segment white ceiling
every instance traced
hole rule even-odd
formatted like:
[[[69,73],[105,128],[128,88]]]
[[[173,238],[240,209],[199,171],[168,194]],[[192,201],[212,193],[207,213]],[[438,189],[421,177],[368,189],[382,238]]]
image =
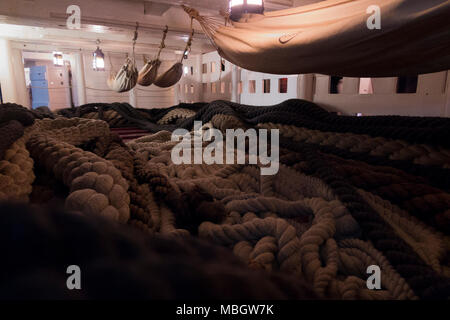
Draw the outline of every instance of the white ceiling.
[[[135,23],[139,22],[140,26],[136,52],[149,54],[157,50],[160,42],[163,28],[167,24],[170,30],[166,42],[166,51],[173,53],[184,49],[190,30],[190,19],[179,5],[184,4],[198,9],[202,14],[215,15],[228,7],[228,0],[156,0],[150,1],[136,0],[0,0],[0,37],[12,39],[16,47],[21,47],[27,50],[45,51],[58,50],[68,52],[79,50],[92,50],[96,46],[95,41],[100,38],[102,50],[113,52],[130,52]],[[209,41],[203,33],[199,25],[195,23],[194,28],[196,32],[193,43],[192,54],[209,52],[214,50]],[[66,28],[67,7],[74,4],[78,5],[81,9],[81,30],[70,30]],[[265,5],[267,10],[281,9],[290,7],[297,2],[303,2],[312,0],[266,0]]]

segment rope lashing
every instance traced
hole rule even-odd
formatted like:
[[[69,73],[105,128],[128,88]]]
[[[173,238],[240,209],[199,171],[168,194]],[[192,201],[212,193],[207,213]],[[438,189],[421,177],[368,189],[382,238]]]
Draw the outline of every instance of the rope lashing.
[[[136,25],[133,38],[133,61],[135,64],[135,47],[138,37],[139,22],[136,22]]]
[[[154,83],[158,76],[158,69],[161,64],[160,57],[162,51],[165,46],[165,40],[167,35],[168,29],[167,24],[163,32],[163,36],[156,57],[152,60],[148,61],[145,57],[143,67],[140,71],[138,77],[138,83],[143,86],[149,86]]]
[[[156,59],[159,59],[160,57],[160,55],[162,51],[166,46],[165,45],[165,40],[167,36],[168,30],[169,30],[167,25],[166,24],[164,31],[163,30],[163,35],[161,43],[159,47],[159,49]]]
[[[190,51],[192,44],[193,37],[195,33],[195,31],[192,26],[193,22],[193,18],[191,18],[191,33],[188,40],[184,51],[180,62],[182,63],[183,61],[183,59],[187,59],[187,56]]]
[[[190,16],[191,20],[191,28],[193,19],[197,20],[205,33],[208,37],[215,48],[218,49],[218,47],[215,43],[214,38],[215,32],[216,34],[217,29],[227,24],[227,19],[223,20],[223,17],[207,16],[202,16],[199,11],[193,8],[188,7],[184,5],[181,5],[184,11]]]
[[[193,8],[185,6],[186,5],[181,5],[181,6],[186,13],[193,19],[200,20],[201,18],[199,11]]]

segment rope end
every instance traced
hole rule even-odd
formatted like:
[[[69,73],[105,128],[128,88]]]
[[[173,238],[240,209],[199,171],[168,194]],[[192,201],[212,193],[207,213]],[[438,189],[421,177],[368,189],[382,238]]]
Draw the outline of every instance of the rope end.
[[[192,18],[190,19],[197,19],[197,21],[200,17],[200,14],[196,9],[188,7],[184,5],[181,5],[181,6],[186,13]]]

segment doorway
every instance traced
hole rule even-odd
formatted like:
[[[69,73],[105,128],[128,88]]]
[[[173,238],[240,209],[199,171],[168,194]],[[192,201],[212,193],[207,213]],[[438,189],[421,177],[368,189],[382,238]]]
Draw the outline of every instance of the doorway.
[[[54,65],[51,54],[37,53],[33,55],[29,53],[25,56],[24,63],[27,86],[30,97],[31,105],[33,109],[43,106],[50,108],[53,111],[73,106],[73,99],[71,91],[70,62],[65,59],[63,65]]]

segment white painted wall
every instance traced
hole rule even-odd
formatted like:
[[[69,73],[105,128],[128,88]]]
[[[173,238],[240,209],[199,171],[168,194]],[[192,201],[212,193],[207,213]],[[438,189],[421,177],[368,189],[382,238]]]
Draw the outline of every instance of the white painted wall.
[[[288,76],[288,93],[278,93],[278,80],[286,76],[265,74],[243,70],[225,61],[225,71],[221,72],[219,55],[215,52],[199,55],[191,55],[188,59],[183,61],[186,71],[179,83],[173,87],[165,89],[154,86],[148,87],[137,86],[131,93],[116,93],[108,88],[106,82],[111,70],[110,59],[116,73],[126,59],[124,54],[106,54],[105,71],[93,71],[92,66],[92,52],[83,51],[77,56],[76,52],[69,55],[72,66],[75,105],[96,102],[128,102],[139,108],[158,108],[169,107],[181,102],[213,101],[219,99],[236,101],[243,104],[256,105],[273,105],[292,98],[299,98],[311,100],[331,111],[335,111],[348,115],[360,113],[367,115],[441,116],[450,118],[450,72],[447,71],[419,76],[417,92],[413,94],[396,94],[397,78],[372,78],[373,93],[359,94],[360,78],[343,78],[342,93],[336,94],[329,94],[330,77],[323,75],[296,75]],[[24,90],[22,85],[23,66],[20,50],[12,47],[8,40],[0,39],[0,78],[5,101],[28,104],[18,98],[26,96],[26,93],[18,94]],[[171,67],[176,60],[163,61],[160,73]],[[270,93],[263,93],[263,79],[270,79]],[[249,93],[249,83],[255,80],[256,88],[255,93]],[[137,56],[138,69],[143,66],[142,56]],[[238,94],[237,89],[240,80],[243,91]],[[206,65],[206,73],[203,73],[203,65]],[[175,56],[168,59],[179,59]],[[211,63],[215,63],[214,71]]]
[[[178,98],[180,102],[199,102],[197,101],[210,102],[216,100],[231,100],[232,92],[232,64],[225,60],[225,71],[221,71],[221,61],[219,56],[216,52],[212,52],[201,55],[195,55],[188,58],[184,62],[185,71],[181,80],[177,86],[178,94]],[[203,72],[205,67],[207,72]]]
[[[86,103],[85,74],[84,73],[84,60],[82,52],[77,52],[71,55],[70,54],[70,59],[72,74],[72,94],[74,106],[82,105]]]
[[[313,101],[330,110],[340,112],[347,115],[353,115],[359,113],[366,115],[392,115],[415,116],[433,116],[450,117],[448,101],[450,89],[449,76],[449,71],[423,75],[419,75],[417,92],[413,94],[400,94],[396,93],[397,83],[397,78],[372,78],[373,90],[373,94],[359,94],[359,78],[344,78],[343,92],[339,94],[329,94],[330,76],[318,75],[315,76],[315,91]]]
[[[192,102],[201,101],[208,102],[221,99],[234,101],[250,105],[274,105],[289,99],[298,98],[313,101],[331,111],[335,111],[347,115],[354,115],[358,113],[365,115],[435,116],[450,117],[450,72],[447,71],[419,76],[416,94],[396,94],[397,78],[371,78],[373,94],[360,94],[360,78],[343,78],[342,93],[338,94],[329,94],[330,77],[323,75],[293,75],[287,76],[266,74],[244,70],[231,64],[226,61],[226,71],[220,74],[220,58],[216,51],[198,56],[191,57],[185,61],[187,72],[177,86],[177,102]],[[288,78],[288,93],[279,93],[279,78]],[[270,79],[270,93],[263,93],[263,79]],[[237,86],[241,81],[242,92],[233,94],[233,82]],[[249,81],[255,81],[256,89],[254,94],[249,91]],[[216,63],[216,71],[212,72],[211,63]],[[238,76],[233,77],[233,68],[237,70]],[[221,92],[222,81],[226,90]],[[206,65],[206,73],[203,73],[203,65]],[[368,80],[364,79],[363,85]],[[214,93],[213,85],[216,89]]]
[[[11,61],[12,69],[14,73],[13,81],[15,82],[16,92],[17,94],[16,99],[16,103],[28,108],[31,106],[31,102],[29,98],[28,91],[26,84],[24,62],[21,50],[13,48],[11,51]]]
[[[26,85],[24,64],[23,61],[22,51],[13,47],[11,41],[0,38],[0,81],[3,99],[4,102],[16,103],[30,108],[30,103],[28,91]]]
[[[241,99],[241,104],[254,105],[262,105],[262,106],[278,104],[286,100],[298,97],[297,92],[297,75],[292,75],[288,76],[282,75],[276,75],[260,73],[246,70],[242,70],[241,73],[242,88]],[[279,93],[279,79],[286,78],[288,79],[287,93]],[[270,80],[270,93],[264,93],[263,88],[263,82],[266,78]],[[251,93],[249,89],[250,81],[255,81],[256,87],[256,93]]]
[[[297,75],[289,76],[273,75],[265,74],[244,70],[233,65],[229,62],[225,60],[225,71],[221,71],[221,59],[217,52],[212,52],[201,55],[201,58],[194,56],[186,60],[184,64],[187,68],[187,75],[186,72],[177,87],[179,93],[178,97],[181,102],[194,102],[199,101],[210,102],[216,100],[228,100],[251,105],[273,105],[292,98],[297,98]],[[288,78],[288,93],[279,93],[278,84],[280,78]],[[270,93],[263,93],[263,79],[271,79],[271,85]],[[256,80],[256,93],[250,93],[248,89],[250,80]],[[238,92],[237,87],[242,87],[242,93]],[[237,74],[233,79],[233,67]],[[243,82],[239,86],[238,82]],[[194,72],[192,74],[191,66]],[[206,73],[203,72],[206,67]]]
[[[221,71],[221,58],[216,51],[202,55],[202,64],[199,69],[202,73],[202,86],[207,89],[203,91],[203,100],[207,102],[218,100],[231,100],[232,92],[232,64],[225,60],[225,71]],[[204,64],[206,67],[206,73],[203,73]]]
[[[198,66],[201,65],[201,55],[196,56],[191,56],[183,61],[183,75],[180,81],[174,86],[175,94],[175,104],[182,102],[193,102],[204,101],[203,96],[201,78],[201,71]]]

